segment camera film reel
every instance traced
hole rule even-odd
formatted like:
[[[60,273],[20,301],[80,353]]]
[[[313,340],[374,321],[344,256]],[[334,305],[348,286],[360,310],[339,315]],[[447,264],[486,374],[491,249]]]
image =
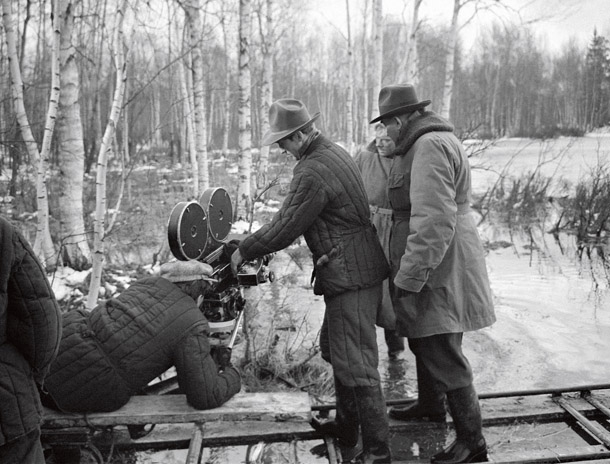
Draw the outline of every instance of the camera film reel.
[[[205,253],[209,235],[208,226],[208,219],[203,207],[196,201],[189,202],[181,202],[175,205],[170,215],[167,231],[170,249],[173,255],[179,260],[186,261],[200,258]]]
[[[231,200],[227,191],[223,188],[209,188],[204,191],[199,200],[199,202],[203,207],[207,214],[208,219],[209,239],[218,242],[223,242],[227,237],[231,230],[233,222],[233,210]]]

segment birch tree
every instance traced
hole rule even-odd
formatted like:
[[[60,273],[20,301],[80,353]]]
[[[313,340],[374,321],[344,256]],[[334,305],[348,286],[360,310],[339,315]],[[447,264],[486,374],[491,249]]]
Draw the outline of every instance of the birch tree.
[[[347,41],[348,71],[346,94],[346,115],[347,135],[346,133],[347,141],[347,149],[348,153],[352,154],[354,134],[353,121],[353,79],[354,71],[353,73],[354,63],[352,45],[351,26],[349,0],[346,0],[347,32]]]
[[[373,33],[372,31],[374,48],[371,66],[373,70],[372,77],[372,91],[373,103],[372,105],[371,120],[379,116],[378,99],[382,84],[383,52],[383,4],[382,0],[373,0]]]
[[[500,0],[454,0],[451,20],[446,49],[445,71],[440,113],[443,117],[450,118],[451,101],[453,93],[454,80],[455,76],[455,65],[456,51],[460,30],[470,23],[479,12],[483,10],[488,10],[500,4]],[[459,24],[459,20],[460,12],[467,6],[472,6],[472,12],[466,20]]]
[[[230,98],[231,96],[230,80],[231,74],[230,63],[228,49],[229,51],[229,43],[227,27],[227,20],[228,12],[225,8],[227,2],[222,2],[221,18],[221,22],[223,41],[225,51],[224,56],[224,70],[225,76],[224,99],[224,119],[222,139],[222,148],[223,156],[226,156],[228,149],[228,145],[231,122],[230,108],[231,102]]]
[[[364,0],[363,17],[363,24],[362,41],[361,45],[362,49],[362,88],[364,91],[362,92],[363,104],[362,102],[364,116],[362,125],[361,136],[365,141],[366,144],[371,130],[369,123],[370,109],[371,105],[369,99],[369,76],[370,72],[369,65],[369,42],[370,38],[368,34],[369,29],[368,25],[369,15],[369,0]]]
[[[61,242],[61,253],[63,263],[77,270],[85,269],[91,263],[91,252],[86,238],[83,214],[83,195],[85,154],[79,97],[80,92],[79,73],[76,62],[75,49],[72,41],[74,21],[74,10],[77,2],[69,0],[57,0],[61,5],[63,19],[60,52],[60,65],[61,91],[59,99],[59,114],[57,132],[57,152],[59,172],[57,176],[59,201],[58,208]]]
[[[440,113],[441,116],[448,119],[450,115],[451,100],[453,92],[455,58],[455,54],[458,37],[458,19],[460,10],[469,0],[454,0],[451,22],[447,43],[444,82]]]
[[[61,11],[59,7],[59,0],[55,0],[52,4],[53,12],[53,26],[51,76],[51,89],[49,99],[44,133],[40,151],[33,135],[24,103],[23,84],[19,59],[18,55],[17,34],[11,0],[2,0],[2,16],[6,39],[14,109],[23,141],[31,161],[37,166],[36,188],[37,194],[37,210],[38,218],[36,239],[33,247],[34,251],[44,265],[48,268],[55,266],[55,249],[51,238],[49,226],[49,211],[47,189],[47,176],[51,143],[55,127],[60,89],[59,66],[59,48],[61,33]]]
[[[239,17],[239,108],[239,135],[238,178],[236,209],[236,220],[248,220],[248,213],[251,203],[251,167],[252,163],[251,144],[251,97],[250,50],[251,18],[251,0],[240,0]]]
[[[193,114],[188,81],[188,74],[187,72],[188,66],[185,62],[187,56],[185,55],[184,59],[179,63],[180,71],[179,75],[181,92],[183,101],[184,114],[184,118],[186,122],[187,140],[190,163],[191,163],[193,190],[193,198],[199,198],[199,169],[197,157],[195,130],[195,125],[193,119]]]
[[[261,135],[264,135],[269,129],[269,111],[273,98],[273,88],[274,58],[273,47],[275,47],[275,40],[273,20],[273,0],[266,0],[264,4],[264,13],[265,25],[263,26],[260,13],[259,16],[259,28],[261,35],[262,58],[263,64],[262,69],[261,98]],[[264,145],[260,150],[260,155],[258,169],[256,174],[257,188],[262,189],[266,187],[270,147]]]
[[[202,50],[202,42],[203,32],[201,18],[201,7],[200,0],[187,0],[184,5],[187,26],[189,33],[189,44],[191,53],[192,69],[193,99],[193,105],[192,109],[194,114],[195,134],[197,148],[198,174],[198,191],[201,192],[209,187],[209,175],[207,145],[207,139],[205,113],[205,97],[204,74]]]
[[[90,286],[86,304],[86,309],[91,310],[96,306],[99,294],[104,258],[105,219],[106,211],[106,177],[108,153],[111,149],[115,131],[120,117],[123,102],[126,79],[125,41],[123,35],[123,21],[127,0],[124,0],[123,4],[117,9],[113,41],[113,52],[116,70],[115,89],[109,117],[101,144],[97,162],[96,185],[96,205],[94,221],[93,261]]]
[[[417,89],[419,82],[418,67],[417,37],[420,24],[419,15],[419,10],[423,0],[413,0],[413,12],[409,35],[406,58],[406,82],[413,84]]]

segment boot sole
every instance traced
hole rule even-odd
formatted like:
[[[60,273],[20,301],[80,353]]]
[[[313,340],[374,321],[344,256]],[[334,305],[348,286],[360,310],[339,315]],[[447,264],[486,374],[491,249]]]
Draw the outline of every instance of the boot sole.
[[[428,416],[421,416],[417,417],[411,416],[401,416],[400,413],[394,413],[391,411],[387,414],[395,420],[417,422],[427,422],[446,423],[446,416],[438,416],[434,415]]]
[[[473,463],[488,462],[487,448],[477,452],[464,461],[457,461],[445,459],[446,460],[434,460],[434,458],[431,459],[431,462],[435,464],[446,464],[467,463]]]
[[[475,454],[468,462],[471,463],[488,462],[488,458],[487,449],[485,449]]]

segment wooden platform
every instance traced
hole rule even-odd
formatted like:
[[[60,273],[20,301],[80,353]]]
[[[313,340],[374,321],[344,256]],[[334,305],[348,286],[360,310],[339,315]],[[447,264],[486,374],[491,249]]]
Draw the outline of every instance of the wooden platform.
[[[316,443],[324,438],[312,429],[309,422],[312,413],[328,410],[328,406],[312,406],[306,393],[241,393],[221,407],[201,412],[190,407],[182,395],[154,395],[134,398],[123,408],[112,413],[94,414],[64,414],[46,411],[43,427],[43,437],[58,431],[88,429],[97,432],[90,434],[90,443],[102,450],[112,447],[116,449],[189,449],[190,462],[196,462],[203,448],[300,441]],[[542,433],[543,424],[559,424],[564,430],[573,429],[585,438],[563,443],[545,444],[542,439],[534,446],[508,445],[499,446],[493,440],[488,440],[490,461],[503,464],[558,462],[610,462],[610,389],[593,391],[575,391],[562,394],[532,394],[482,397],[480,401],[485,435],[490,437],[499,430],[507,430],[527,424],[532,424],[532,433]],[[390,419],[390,428],[393,438],[393,446],[405,447],[405,443],[417,443],[424,448],[432,436],[444,441],[452,432],[451,416],[447,415],[447,424],[420,422],[403,422]],[[138,439],[131,438],[125,425],[157,424],[154,430],[146,436]],[[396,451],[396,464],[427,461],[435,449],[428,447],[414,460],[406,460]]]
[[[308,394],[303,392],[291,393],[239,393],[223,405],[217,408],[206,410],[198,410],[188,404],[184,395],[157,395],[135,396],[123,407],[113,412],[99,413],[64,413],[45,408],[42,429],[52,429],[72,427],[101,427],[123,425],[161,424],[178,423],[193,423],[213,421],[246,421],[251,420],[277,422],[309,422],[311,414],[311,407]]]
[[[276,393],[239,393],[223,405],[217,408],[206,410],[198,410],[188,404],[185,396],[176,394],[135,396],[123,407],[116,411],[103,413],[64,413],[48,409],[44,410],[42,429],[42,443],[53,449],[60,462],[71,462],[78,463],[83,457],[82,453],[88,453],[88,459],[92,459],[101,464],[104,460],[99,449],[107,446],[114,447],[115,442],[122,441],[124,447],[129,442],[136,442],[128,431],[128,426],[165,425],[171,430],[179,427],[180,435],[170,438],[162,435],[159,440],[163,448],[189,448],[187,463],[198,463],[205,445],[202,438],[209,435],[205,425],[212,423],[223,424],[226,431],[230,431],[238,424],[252,423],[251,430],[269,429],[282,430],[283,426],[277,423],[298,423],[309,428],[308,422],[311,416],[311,407],[308,394],[300,392]],[[154,444],[149,443],[145,447],[154,449]],[[242,428],[239,433],[245,433]]]

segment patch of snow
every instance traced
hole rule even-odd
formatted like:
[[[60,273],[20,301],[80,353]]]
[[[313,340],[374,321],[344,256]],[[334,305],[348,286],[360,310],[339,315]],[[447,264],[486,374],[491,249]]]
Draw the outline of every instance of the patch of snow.
[[[247,221],[240,220],[242,221],[237,221],[233,224],[231,232],[235,234],[248,234],[250,227],[250,223]],[[253,221],[250,233],[255,232],[263,226],[257,221]]]
[[[262,204],[258,203],[260,204],[255,205],[255,210],[258,212],[269,212],[274,213],[278,211],[280,207],[267,205],[266,204]]]

